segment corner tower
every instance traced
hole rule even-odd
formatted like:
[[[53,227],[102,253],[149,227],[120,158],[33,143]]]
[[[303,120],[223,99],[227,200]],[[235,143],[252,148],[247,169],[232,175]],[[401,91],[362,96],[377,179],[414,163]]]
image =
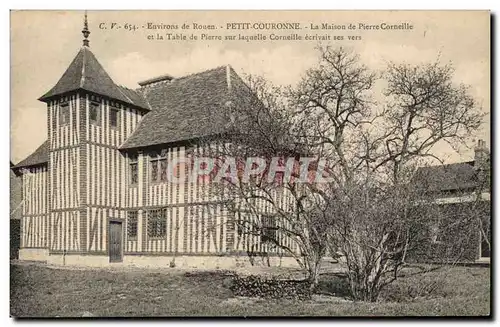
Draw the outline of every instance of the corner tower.
[[[47,113],[49,157],[48,163],[49,171],[48,183],[50,219],[49,230],[50,239],[48,245],[51,256],[61,254],[65,261],[68,254],[92,253],[105,255],[108,248],[106,238],[109,217],[123,217],[126,198],[121,181],[125,176],[125,159],[119,151],[119,147],[131,133],[143,115],[149,111],[149,106],[141,95],[132,90],[116,85],[90,50],[89,39],[90,32],[86,12],[83,27],[83,44],[69,66],[55,85],[38,100],[47,103]]]

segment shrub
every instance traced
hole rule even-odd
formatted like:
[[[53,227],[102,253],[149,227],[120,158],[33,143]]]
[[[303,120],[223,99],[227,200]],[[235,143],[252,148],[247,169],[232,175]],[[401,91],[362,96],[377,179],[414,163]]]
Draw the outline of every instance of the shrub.
[[[259,276],[252,275],[244,277],[235,276],[232,284],[230,288],[236,296],[272,298],[289,298],[303,300],[310,299],[311,297],[310,283],[306,280],[282,280],[273,278],[269,279],[263,278]]]
[[[350,286],[348,278],[345,274],[336,273],[332,274],[326,274],[322,275],[317,286],[315,290],[316,293],[325,295],[341,297],[346,298],[351,298],[350,290]]]

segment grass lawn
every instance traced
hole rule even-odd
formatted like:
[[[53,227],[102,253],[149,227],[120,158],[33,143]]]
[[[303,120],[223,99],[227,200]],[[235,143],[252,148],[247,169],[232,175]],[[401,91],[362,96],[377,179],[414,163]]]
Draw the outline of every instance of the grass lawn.
[[[186,273],[175,269],[155,270],[139,269],[123,270],[70,270],[49,268],[41,265],[11,264],[11,294],[10,313],[16,317],[78,317],[89,315],[100,317],[145,316],[326,316],[448,316],[459,315],[484,316],[490,313],[490,268],[470,267],[445,268],[423,274],[407,271],[404,276],[386,290],[377,303],[352,302],[341,297],[318,295],[306,301],[280,299],[276,300],[235,297],[227,287],[229,277],[220,272]],[[322,282],[325,286],[334,278],[325,274]]]

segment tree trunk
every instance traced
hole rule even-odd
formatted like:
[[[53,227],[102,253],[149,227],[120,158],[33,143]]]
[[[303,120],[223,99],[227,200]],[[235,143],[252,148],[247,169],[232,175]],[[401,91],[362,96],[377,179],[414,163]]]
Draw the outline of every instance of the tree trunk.
[[[313,263],[313,264],[309,266],[309,273],[308,280],[310,284],[310,290],[313,291],[315,290],[319,282],[319,275],[320,263]]]

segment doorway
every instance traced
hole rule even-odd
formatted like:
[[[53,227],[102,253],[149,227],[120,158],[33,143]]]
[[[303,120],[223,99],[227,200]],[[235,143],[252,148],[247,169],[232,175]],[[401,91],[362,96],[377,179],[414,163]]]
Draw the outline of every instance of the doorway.
[[[109,262],[122,262],[123,258],[123,249],[122,234],[123,236],[122,221],[109,220]]]

